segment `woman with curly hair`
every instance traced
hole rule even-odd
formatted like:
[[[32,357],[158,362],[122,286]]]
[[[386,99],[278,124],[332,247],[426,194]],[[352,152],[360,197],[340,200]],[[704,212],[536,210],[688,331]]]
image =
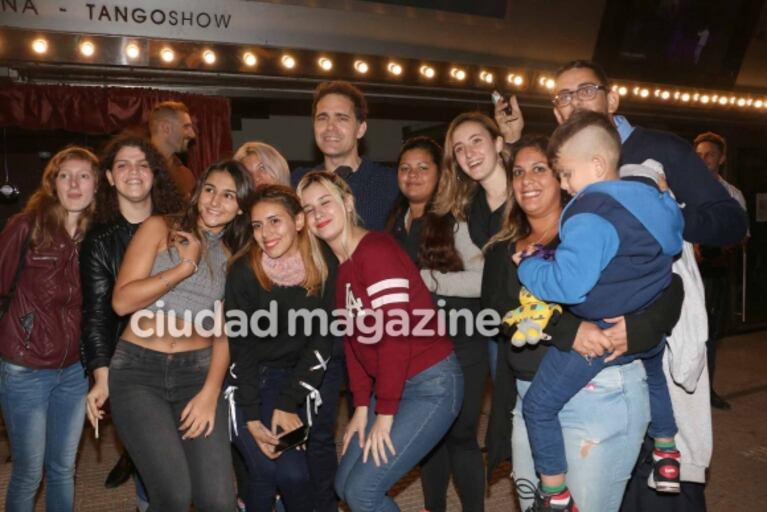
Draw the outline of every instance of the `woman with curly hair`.
[[[10,219],[0,235],[0,294],[0,333],[0,403],[9,438],[13,463],[6,498],[6,510],[31,512],[42,476],[45,468],[46,510],[71,511],[74,504],[74,480],[76,456],[83,425],[87,382],[78,355],[82,301],[78,260],[78,247],[93,217],[95,194],[99,183],[98,160],[93,153],[83,147],[71,146],[52,156],[43,173],[41,185],[29,200],[24,211]]]
[[[220,302],[223,298],[227,267],[230,257],[243,246],[250,235],[245,203],[251,189],[247,171],[237,161],[225,161],[211,165],[199,180],[189,205],[180,217],[153,216],[144,221],[129,244],[114,287],[112,305],[116,315],[131,315],[109,363],[108,386],[114,423],[146,486],[151,510],[187,512],[192,502],[199,512],[233,510],[235,505],[226,414],[221,388],[229,362],[227,338],[223,330]]]
[[[110,360],[120,334],[127,324],[128,317],[119,317],[112,308],[111,299],[115,281],[129,242],[143,221],[153,214],[158,215],[177,213],[183,209],[184,202],[167,169],[165,159],[147,139],[132,134],[115,138],[108,144],[101,158],[101,166],[108,185],[102,186],[97,194],[96,225],[89,232],[83,243],[80,258],[83,301],[81,353],[84,365],[93,378],[93,384],[86,400],[88,417],[94,427],[101,410],[109,396],[108,380]],[[125,451],[117,467],[129,475],[133,464]],[[139,488],[140,501],[145,501],[145,492]]]

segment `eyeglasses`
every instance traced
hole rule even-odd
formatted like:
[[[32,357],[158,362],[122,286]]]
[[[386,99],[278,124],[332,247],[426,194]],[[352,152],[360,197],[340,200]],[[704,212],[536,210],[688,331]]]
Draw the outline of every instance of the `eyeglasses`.
[[[563,107],[569,105],[576,95],[579,101],[587,101],[593,99],[596,95],[598,91],[606,91],[607,87],[603,85],[591,84],[586,84],[579,87],[574,91],[565,90],[560,92],[553,97],[552,102],[556,107]]]

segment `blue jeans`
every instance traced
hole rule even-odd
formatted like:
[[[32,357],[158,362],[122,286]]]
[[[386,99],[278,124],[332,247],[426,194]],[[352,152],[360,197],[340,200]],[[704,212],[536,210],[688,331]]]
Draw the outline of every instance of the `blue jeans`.
[[[353,438],[339,464],[335,485],[337,493],[353,512],[396,511],[401,510],[386,493],[399,479],[420,462],[445,435],[461,409],[463,396],[463,376],[455,355],[451,354],[443,360],[407,380],[400,401],[398,410],[394,417],[390,435],[396,454],[387,453],[388,463],[377,467],[371,457],[363,464],[358,439]],[[374,396],[370,402],[366,433],[370,430],[376,420]]]
[[[495,382],[497,363],[499,347],[498,344],[499,344],[498,339],[492,338],[487,340],[487,344],[489,367],[490,375],[493,382]]]
[[[604,361],[609,354],[590,360],[573,351],[563,351],[551,347],[546,353],[527,392],[523,413],[530,439],[536,471],[545,475],[555,475],[567,472],[565,451],[558,414],[567,402],[581,389],[585,386],[606,366]],[[626,364],[641,357],[644,362],[650,399],[651,416],[650,435],[654,437],[673,437],[677,431],[665,376],[662,367],[662,358],[666,340],[647,352],[635,355],[620,357],[609,365]]]
[[[62,369],[34,369],[0,361],[0,402],[10,442],[12,469],[6,497],[6,510],[10,512],[31,512],[44,469],[46,477],[46,510],[50,512],[71,511],[74,506],[74,482],[76,455],[84,424],[85,410],[85,398],[88,388],[88,382],[82,366],[79,362]]]
[[[306,451],[295,449],[285,450],[281,456],[273,460],[265,456],[247,429],[246,423],[242,410],[238,408],[236,418],[238,433],[233,442],[242,455],[248,468],[248,487],[246,499],[246,507],[249,512],[271,512],[274,507],[276,494],[279,491],[287,512],[313,511],[312,490],[307,460]],[[267,428],[271,428],[271,420],[280,391],[289,384],[292,378],[292,369],[280,369],[261,366],[258,368],[260,389],[260,420]],[[303,412],[299,412],[302,421],[307,422]]]
[[[644,367],[639,361],[623,365],[605,368],[567,402],[559,413],[559,417],[569,471],[565,480],[582,512],[614,512],[619,509],[624,491],[635,463],[649,422],[650,410]],[[527,428],[522,418],[522,411],[529,395],[530,382],[517,380],[519,396],[513,414],[512,449],[514,479],[519,488],[524,484],[532,488],[537,482]],[[520,508],[525,511],[532,503],[532,494],[520,495]]]

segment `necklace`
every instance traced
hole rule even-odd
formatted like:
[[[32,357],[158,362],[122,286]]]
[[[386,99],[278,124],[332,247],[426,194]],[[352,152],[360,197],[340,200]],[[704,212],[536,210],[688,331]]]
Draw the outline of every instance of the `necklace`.
[[[553,228],[558,224],[559,220],[558,218],[557,220],[546,228],[538,239],[530,245],[534,245],[541,244],[547,236],[551,230]]]

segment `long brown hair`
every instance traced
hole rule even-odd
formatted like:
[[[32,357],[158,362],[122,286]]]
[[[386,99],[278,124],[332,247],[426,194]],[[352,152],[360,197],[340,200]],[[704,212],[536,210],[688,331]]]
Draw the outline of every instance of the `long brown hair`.
[[[194,191],[188,205],[181,215],[170,217],[170,227],[168,246],[172,246],[170,239],[174,230],[186,231],[194,234],[201,242],[206,250],[206,238],[200,230],[198,223],[199,217],[198,202],[203,188],[209,176],[214,173],[223,172],[231,176],[235,184],[235,189],[238,207],[245,213],[248,199],[252,191],[250,179],[247,171],[241,163],[233,160],[228,160],[215,163],[209,166],[204,173],[198,180]],[[248,216],[243,213],[234,217],[223,229],[223,241],[230,254],[235,254],[247,243],[250,236],[250,227]]]
[[[94,188],[97,192],[99,183],[98,158],[89,150],[80,146],[68,146],[54,155],[47,164],[42,176],[41,184],[28,201],[24,211],[32,220],[30,244],[33,248],[50,245],[53,241],[54,232],[65,229],[65,221],[67,214],[57,195],[55,181],[63,164],[71,160],[79,160],[90,163],[94,181]],[[96,196],[90,204],[79,216],[75,242],[80,243],[92,220],[96,207]]]
[[[422,234],[417,256],[417,263],[420,268],[429,269],[442,272],[451,272],[464,270],[464,265],[455,247],[455,218],[449,213],[440,215],[435,212],[433,203],[437,193],[433,193],[425,207]],[[415,149],[425,150],[431,157],[437,168],[437,188],[443,176],[443,169],[441,165],[443,157],[442,150],[438,143],[429,137],[420,136],[409,139],[405,142],[400,150],[397,161],[397,169],[405,153]],[[409,206],[407,198],[400,191],[400,197],[392,211],[387,222],[385,230],[390,233],[394,232],[397,220],[402,216]]]
[[[513,173],[507,173],[507,200],[501,229],[484,245],[483,252],[499,242],[514,241],[523,239],[531,234],[531,227],[526,214],[515,200],[512,185]],[[524,136],[512,146],[513,162],[520,151],[526,148],[533,148],[539,150],[543,156],[547,155],[547,149],[549,140],[547,136],[533,134]],[[570,199],[566,191],[560,189],[560,202],[562,206]]]
[[[460,221],[465,220],[471,200],[479,185],[463,172],[455,157],[452,140],[455,130],[464,123],[471,122],[477,123],[487,131],[493,142],[502,135],[495,121],[481,112],[467,112],[459,115],[450,123],[445,139],[443,165],[444,175],[439,184],[434,198],[434,209],[439,214],[452,213],[455,218]],[[499,155],[502,161],[503,168],[508,172],[511,157],[505,146]]]
[[[298,215],[303,213],[299,198],[291,188],[283,185],[276,184],[260,185],[251,196],[248,207],[248,219],[254,207],[262,202],[269,202],[280,204],[294,220]],[[327,278],[327,272],[323,273],[316,265],[313,258],[311,243],[306,222],[297,234],[299,251],[305,270],[305,278],[301,286],[307,291],[307,295],[316,295],[321,291],[323,283]],[[263,250],[251,235],[246,252],[248,256],[249,263],[261,287],[267,291],[271,291],[272,283],[263,268],[262,263]]]

